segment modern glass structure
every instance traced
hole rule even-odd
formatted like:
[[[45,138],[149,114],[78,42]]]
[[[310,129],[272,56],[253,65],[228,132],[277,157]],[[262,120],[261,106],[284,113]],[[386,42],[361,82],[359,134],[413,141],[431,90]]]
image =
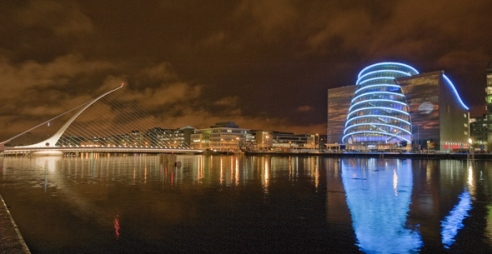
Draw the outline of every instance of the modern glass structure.
[[[491,63],[490,61],[486,70],[486,96],[487,110],[486,121],[488,122],[487,127],[487,149],[488,151],[492,151],[492,60]]]
[[[342,142],[348,144],[361,144],[365,145],[378,144],[410,144],[412,140],[412,124],[407,101],[401,87],[395,80],[396,78],[407,77],[420,73],[414,68],[405,64],[394,62],[383,62],[368,66],[360,72],[356,83],[357,87],[351,102],[346,121],[343,135]]]

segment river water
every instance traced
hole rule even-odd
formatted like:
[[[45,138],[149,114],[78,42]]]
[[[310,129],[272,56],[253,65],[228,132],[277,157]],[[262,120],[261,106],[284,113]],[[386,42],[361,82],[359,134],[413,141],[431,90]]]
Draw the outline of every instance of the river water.
[[[233,155],[212,156],[194,155],[150,155],[104,156],[96,154],[79,157],[5,157],[0,159],[0,192],[29,248],[34,253],[295,253],[443,253],[487,253],[492,251],[492,161],[390,159],[378,158],[344,158],[309,156],[255,156]]]

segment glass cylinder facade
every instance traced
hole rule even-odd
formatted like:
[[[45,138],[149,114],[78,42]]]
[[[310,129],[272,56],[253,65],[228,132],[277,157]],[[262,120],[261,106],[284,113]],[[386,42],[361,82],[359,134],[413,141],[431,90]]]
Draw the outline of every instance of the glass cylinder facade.
[[[356,144],[390,144],[395,143],[399,144],[404,141],[410,143],[412,139],[411,128],[411,120],[405,96],[402,92],[401,87],[395,82],[395,78],[410,76],[418,74],[417,70],[409,65],[393,62],[384,62],[371,65],[365,68],[360,72],[356,83],[358,87],[351,102],[344,130],[343,143]]]

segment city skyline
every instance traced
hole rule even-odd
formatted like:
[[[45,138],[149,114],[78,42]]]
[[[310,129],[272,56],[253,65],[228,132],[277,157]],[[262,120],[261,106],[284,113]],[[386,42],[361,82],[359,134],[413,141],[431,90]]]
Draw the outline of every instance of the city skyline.
[[[0,42],[0,78],[2,85],[0,116],[0,137],[4,140],[61,113],[125,82],[125,99],[136,102],[166,128],[177,128],[189,125],[198,128],[205,128],[216,122],[232,120],[239,125],[253,129],[286,131],[296,133],[326,133],[327,89],[355,85],[357,73],[365,66],[382,61],[393,61],[407,63],[422,72],[443,70],[456,86],[466,105],[472,107],[484,104],[485,75],[488,62],[492,60],[492,24],[487,1],[482,0],[467,4],[462,2],[405,0],[396,2],[376,1],[369,3],[357,1],[304,1],[284,0],[263,2],[246,0],[230,1],[147,1],[145,5],[126,1],[77,1],[28,0],[24,1],[5,1],[0,4],[0,30],[5,37]]]

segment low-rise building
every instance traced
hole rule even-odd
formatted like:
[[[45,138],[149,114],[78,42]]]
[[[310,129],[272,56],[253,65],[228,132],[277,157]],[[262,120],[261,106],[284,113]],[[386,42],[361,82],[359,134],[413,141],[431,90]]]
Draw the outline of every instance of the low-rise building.
[[[227,122],[221,122],[217,123],[209,128],[203,129],[196,129],[192,135],[191,133],[190,146],[195,149],[212,150],[224,152],[234,152],[239,151],[239,147],[241,142],[245,142],[249,136],[249,129],[243,129],[238,127],[232,120]]]

